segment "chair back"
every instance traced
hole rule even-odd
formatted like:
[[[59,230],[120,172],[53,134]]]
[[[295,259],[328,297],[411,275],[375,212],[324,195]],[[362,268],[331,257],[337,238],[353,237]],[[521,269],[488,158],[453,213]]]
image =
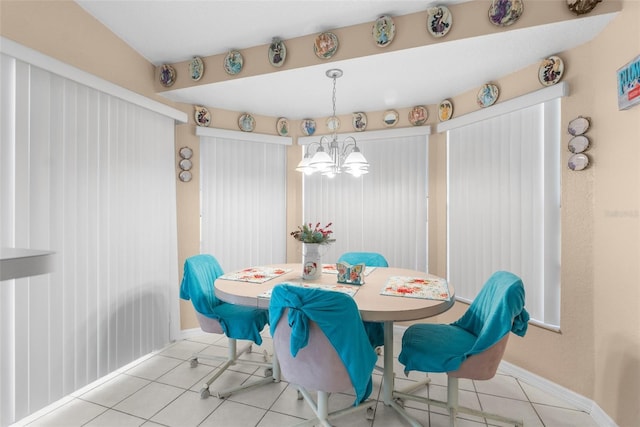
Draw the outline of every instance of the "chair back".
[[[214,308],[222,303],[221,301],[216,298],[214,291],[214,283],[216,279],[224,273],[218,262],[212,255],[206,254],[200,254],[186,259],[184,266],[184,272],[180,290],[180,298],[187,300],[191,300],[194,307],[197,312],[205,316],[212,317]]]
[[[480,353],[493,346],[511,331],[520,336],[525,336],[529,315],[524,307],[525,301],[524,285],[519,277],[512,273],[504,271],[498,271],[490,277],[462,317],[452,324],[464,329],[477,337],[475,344],[465,355],[469,356]]]
[[[464,360],[458,369],[454,371],[447,372],[448,375],[453,377],[470,379],[475,380],[487,380],[493,378],[497,371],[507,346],[509,335],[508,333],[498,342],[484,351],[473,355]]]
[[[353,265],[363,263],[367,266],[374,267],[388,267],[388,263],[384,256],[378,253],[372,252],[347,252],[340,256],[337,262],[344,262]]]
[[[319,390],[329,392],[344,392],[353,390],[353,385],[346,369],[336,350],[316,323],[312,321],[309,324],[309,332],[308,345],[298,351],[295,357],[291,356],[290,345],[292,329],[287,320],[289,309],[287,308],[280,319],[273,337],[273,344],[284,379],[290,382],[312,390]]]
[[[292,285],[282,284],[274,287],[271,294],[269,313],[271,333],[273,338],[274,350],[280,363],[283,376],[292,383],[307,388],[328,392],[354,390],[356,397],[356,404],[365,400],[372,391],[371,374],[378,358],[369,342],[356,304],[349,295],[338,292]]]

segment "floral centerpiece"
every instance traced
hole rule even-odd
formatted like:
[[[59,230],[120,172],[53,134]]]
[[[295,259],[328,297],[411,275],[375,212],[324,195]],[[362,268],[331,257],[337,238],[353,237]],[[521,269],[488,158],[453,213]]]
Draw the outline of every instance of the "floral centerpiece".
[[[295,239],[301,242],[306,243],[326,244],[336,241],[331,236],[333,232],[330,228],[333,224],[331,222],[321,228],[319,221],[313,228],[312,223],[304,224],[302,226],[298,226],[298,229],[290,233]]]

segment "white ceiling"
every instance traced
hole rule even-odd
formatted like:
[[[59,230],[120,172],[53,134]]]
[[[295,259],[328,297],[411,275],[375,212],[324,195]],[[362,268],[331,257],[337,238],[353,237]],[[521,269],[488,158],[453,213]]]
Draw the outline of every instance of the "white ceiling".
[[[295,119],[331,116],[331,99],[332,81],[324,75],[327,69],[336,67],[344,70],[344,76],[337,81],[337,114],[346,114],[357,111],[377,111],[423,104],[437,104],[443,99],[462,93],[541,61],[545,57],[576,47],[592,39],[609,23],[615,14],[591,15],[559,23],[501,32],[471,39],[438,43],[432,45],[279,72],[253,77],[241,77],[224,82],[164,92],[163,96],[174,101],[254,114]],[[425,11],[431,4],[448,5],[478,0],[400,1],[389,0],[313,1],[234,0],[76,0],[78,4],[155,65],[185,61],[196,55],[206,56],[268,44],[275,35],[284,40],[366,22],[373,22],[382,14],[396,16]]]

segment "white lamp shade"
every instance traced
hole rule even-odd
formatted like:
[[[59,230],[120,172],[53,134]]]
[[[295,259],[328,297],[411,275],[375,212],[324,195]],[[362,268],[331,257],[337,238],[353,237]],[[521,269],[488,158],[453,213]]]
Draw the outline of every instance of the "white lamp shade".
[[[343,166],[348,169],[354,168],[368,167],[369,165],[366,159],[359,150],[353,150],[347,157],[344,162]]]
[[[354,168],[352,169],[348,169],[346,172],[355,177],[360,177],[360,176],[368,173],[368,169],[364,168],[365,169],[360,169]]]
[[[310,166],[315,169],[321,171],[326,169],[334,164],[329,154],[322,150],[318,150],[313,156],[310,161]]]
[[[309,156],[305,155],[305,157],[300,161],[295,170],[299,172],[302,172],[308,175],[312,174],[315,170],[310,164],[310,162],[311,158]]]

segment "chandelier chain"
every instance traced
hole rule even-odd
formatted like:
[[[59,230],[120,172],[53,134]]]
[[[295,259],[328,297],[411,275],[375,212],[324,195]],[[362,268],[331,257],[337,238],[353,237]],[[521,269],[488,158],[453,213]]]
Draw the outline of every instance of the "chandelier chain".
[[[332,140],[335,141],[337,140],[337,127],[335,121],[336,119],[337,121],[336,114],[336,87],[337,75],[334,74],[332,78],[333,78],[333,84],[332,101],[333,113],[332,120],[334,120],[334,125],[331,130]]]

